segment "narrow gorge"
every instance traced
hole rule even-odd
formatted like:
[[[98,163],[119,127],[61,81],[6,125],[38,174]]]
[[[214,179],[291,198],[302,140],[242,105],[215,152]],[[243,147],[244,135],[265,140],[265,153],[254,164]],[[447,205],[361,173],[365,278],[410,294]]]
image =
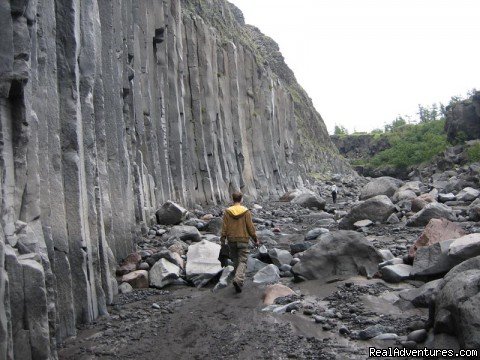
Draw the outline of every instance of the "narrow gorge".
[[[351,168],[331,143],[323,121],[283,60],[276,44],[253,27],[245,25],[241,11],[224,0],[117,0],[113,1],[79,0],[0,0],[0,155],[1,174],[0,297],[0,359],[55,359],[57,344],[76,334],[78,325],[89,322],[105,314],[117,291],[115,272],[118,262],[132,252],[137,239],[155,223],[155,211],[167,200],[177,201],[185,206],[219,204],[227,201],[232,190],[240,189],[251,199],[267,199],[303,185],[311,174],[332,173],[353,174]]]

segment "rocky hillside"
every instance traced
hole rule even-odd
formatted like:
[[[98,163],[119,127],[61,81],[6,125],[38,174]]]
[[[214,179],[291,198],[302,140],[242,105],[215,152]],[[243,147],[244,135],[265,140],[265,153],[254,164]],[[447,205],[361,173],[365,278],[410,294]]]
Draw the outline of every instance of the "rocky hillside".
[[[372,157],[382,151],[391,147],[391,145],[387,137],[375,136],[375,134],[354,134],[352,135],[332,135],[331,139],[341,154],[351,161],[359,160]]]
[[[132,251],[135,238],[141,229],[153,224],[155,210],[169,198],[187,205],[223,202],[231,189],[240,188],[251,197],[275,196],[301,184],[309,173],[329,171],[348,173],[352,171],[333,149],[322,120],[284,62],[277,45],[254,28],[245,25],[241,12],[224,0],[158,1],[33,0],[0,2],[0,136],[1,162],[0,301],[0,359],[55,359],[56,342],[76,334],[77,324],[88,322],[105,313],[117,290],[114,272],[117,262]]]

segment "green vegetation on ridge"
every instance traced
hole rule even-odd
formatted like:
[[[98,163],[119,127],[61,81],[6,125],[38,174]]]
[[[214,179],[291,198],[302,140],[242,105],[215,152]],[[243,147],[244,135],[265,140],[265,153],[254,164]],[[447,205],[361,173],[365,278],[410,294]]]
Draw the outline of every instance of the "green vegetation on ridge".
[[[387,137],[392,147],[377,154],[370,160],[370,164],[375,167],[379,167],[387,165],[393,166],[399,168],[404,168],[431,160],[436,155],[440,154],[449,146],[444,128],[445,120],[436,120],[418,124],[406,124],[382,135]]]

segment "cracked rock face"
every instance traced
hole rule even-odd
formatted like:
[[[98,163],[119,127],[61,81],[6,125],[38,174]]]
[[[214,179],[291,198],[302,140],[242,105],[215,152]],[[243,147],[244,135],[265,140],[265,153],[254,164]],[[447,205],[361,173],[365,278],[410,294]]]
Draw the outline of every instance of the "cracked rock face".
[[[240,11],[223,0],[143,1],[120,0],[116,2],[92,0],[28,0],[0,2],[0,163],[1,170],[0,298],[0,359],[56,358],[56,342],[76,334],[76,326],[104,314],[118,290],[115,275],[115,265],[133,251],[133,240],[140,230],[155,222],[155,212],[169,199],[186,207],[195,204],[217,204],[227,199],[231,190],[240,189],[251,197],[276,196],[303,184],[306,173],[328,170],[340,173],[352,173],[351,169],[332,146],[322,120],[284,62],[276,44],[253,27],[245,26]],[[41,300],[33,313],[20,311],[17,300],[26,305],[37,299]],[[34,292],[23,279],[30,272],[38,287]],[[34,254],[33,258],[21,259],[27,254]]]

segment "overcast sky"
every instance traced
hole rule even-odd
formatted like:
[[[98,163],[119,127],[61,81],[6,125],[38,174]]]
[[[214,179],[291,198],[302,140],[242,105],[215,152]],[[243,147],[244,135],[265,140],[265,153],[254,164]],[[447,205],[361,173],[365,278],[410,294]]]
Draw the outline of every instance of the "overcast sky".
[[[308,93],[332,134],[335,124],[344,126],[350,131],[369,131],[391,122],[398,115],[416,115],[418,104],[429,105],[435,102],[447,103],[452,95],[464,95],[473,88],[480,89],[480,0],[245,0],[230,0],[243,11],[247,23],[254,25],[278,43],[287,63],[293,70],[299,82]]]

